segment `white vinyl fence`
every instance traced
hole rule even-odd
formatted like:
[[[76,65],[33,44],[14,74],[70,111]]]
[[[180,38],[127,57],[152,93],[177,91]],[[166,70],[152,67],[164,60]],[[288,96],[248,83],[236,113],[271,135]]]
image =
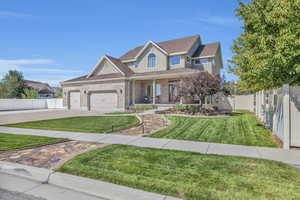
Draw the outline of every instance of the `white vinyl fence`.
[[[0,111],[20,110],[40,109],[56,109],[63,108],[63,99],[0,99]]]
[[[264,122],[266,126],[270,128],[283,143],[284,148],[288,149],[291,147],[300,147],[300,86],[291,87],[288,85],[284,85],[283,87],[275,90],[261,91],[256,93],[255,98],[255,112],[258,117]]]
[[[226,97],[223,95],[219,95],[217,98],[217,102],[215,102],[219,109],[222,110],[247,110],[253,112],[254,112],[254,95],[250,94],[251,95],[235,95]]]

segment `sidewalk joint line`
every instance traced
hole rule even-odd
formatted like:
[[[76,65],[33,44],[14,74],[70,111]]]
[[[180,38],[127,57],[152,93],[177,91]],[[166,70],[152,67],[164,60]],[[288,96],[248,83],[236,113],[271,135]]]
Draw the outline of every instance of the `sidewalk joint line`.
[[[164,145],[163,144],[161,148],[165,148],[165,146],[167,146],[171,141],[172,140],[168,140]],[[168,147],[168,149],[169,149],[169,148]]]
[[[209,150],[211,144],[208,144],[207,148],[205,152],[205,154],[208,154],[208,150]]]
[[[138,140],[143,139],[143,137],[139,137],[141,138],[137,138],[128,142],[128,143],[125,144],[127,145],[131,145],[129,144],[133,143]]]

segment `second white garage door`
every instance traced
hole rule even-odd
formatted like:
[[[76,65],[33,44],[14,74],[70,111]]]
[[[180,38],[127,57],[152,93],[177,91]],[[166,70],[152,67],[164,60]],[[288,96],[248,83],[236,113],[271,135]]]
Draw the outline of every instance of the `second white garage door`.
[[[117,108],[117,94],[115,93],[92,93],[90,97],[90,109],[93,111],[100,111],[113,110]]]
[[[80,108],[80,92],[70,92],[70,109],[75,110],[79,110]]]

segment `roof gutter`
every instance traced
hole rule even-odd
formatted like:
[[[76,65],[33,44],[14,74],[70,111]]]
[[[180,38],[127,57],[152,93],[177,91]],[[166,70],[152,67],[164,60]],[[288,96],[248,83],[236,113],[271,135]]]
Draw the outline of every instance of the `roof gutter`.
[[[172,53],[168,54],[170,53],[166,54],[168,56],[172,56],[181,55],[188,54],[188,51],[183,51],[185,52],[176,52]],[[136,61],[138,59],[136,58],[132,59],[124,60],[120,60],[124,63],[127,63]]]
[[[61,85],[63,86],[63,85],[78,84],[86,83],[101,82],[113,81],[118,80],[127,80],[130,78],[124,77],[126,78],[122,77],[121,78],[117,78],[105,79],[89,80],[76,81],[64,82],[60,82]]]

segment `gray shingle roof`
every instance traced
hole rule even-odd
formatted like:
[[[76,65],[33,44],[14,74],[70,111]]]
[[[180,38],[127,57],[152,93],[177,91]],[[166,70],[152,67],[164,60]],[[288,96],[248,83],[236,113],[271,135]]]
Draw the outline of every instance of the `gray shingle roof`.
[[[201,45],[199,47],[194,54],[193,57],[202,57],[215,56],[217,52],[220,47],[220,43],[218,42],[214,43],[210,43]]]
[[[172,53],[183,52],[189,51],[192,47],[195,42],[200,39],[200,36],[199,35],[195,35],[193,36],[187,37],[178,39],[161,42],[156,43],[156,44],[170,54]],[[134,59],[136,55],[141,51],[144,46],[139,46],[129,51],[120,57],[121,60],[127,60]]]
[[[125,75],[126,76],[128,76],[134,73],[130,68],[123,63],[122,62],[121,60],[107,55],[105,56],[112,61]]]

